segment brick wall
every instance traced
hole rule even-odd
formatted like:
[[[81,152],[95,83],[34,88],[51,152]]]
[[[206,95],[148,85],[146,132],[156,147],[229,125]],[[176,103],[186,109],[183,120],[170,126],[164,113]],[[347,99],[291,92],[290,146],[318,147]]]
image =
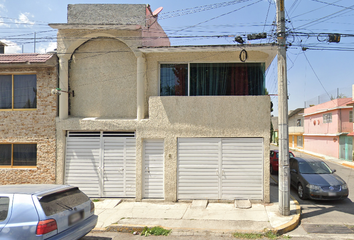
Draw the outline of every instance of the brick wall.
[[[29,68],[12,68],[0,69],[0,74],[9,73],[23,74],[36,72],[37,78],[37,110],[6,111],[0,110],[0,143],[37,143],[37,166],[32,168],[4,168],[0,166],[0,184],[20,184],[24,183],[28,184],[51,183],[55,183],[56,153],[55,122],[55,118],[57,114],[57,96],[50,93],[52,89],[57,87],[57,68],[53,67]]]

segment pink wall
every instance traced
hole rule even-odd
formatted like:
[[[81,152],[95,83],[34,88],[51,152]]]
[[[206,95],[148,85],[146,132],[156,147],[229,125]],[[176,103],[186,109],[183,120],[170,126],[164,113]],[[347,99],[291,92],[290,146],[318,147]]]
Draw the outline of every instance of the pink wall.
[[[335,99],[331,101],[326,102],[321,104],[316,105],[312,107],[306,108],[304,109],[304,113],[305,115],[311,113],[312,113],[323,110],[328,109],[334,108],[340,106],[344,106],[352,100],[351,98],[338,98],[340,99]]]
[[[352,132],[353,130],[353,123],[351,122],[349,122],[349,112],[354,110],[352,109],[345,109],[345,112],[343,108],[341,115],[342,119],[342,132]]]
[[[350,102],[352,98],[345,98],[343,99],[337,99],[305,109],[304,111],[305,115],[307,114],[314,113],[320,111],[320,113],[306,116],[304,118],[304,134],[336,134],[342,132],[349,132],[353,131],[353,123],[349,123],[349,112],[353,110],[353,108],[346,108],[324,111],[330,109],[341,107],[346,107],[346,103]],[[328,113],[332,113],[332,123],[323,123],[323,115]]]
[[[145,23],[149,26],[145,27],[142,32],[143,42],[143,46],[155,47],[158,46],[170,46],[170,42],[168,37],[164,30],[163,29],[159,24],[157,20],[158,20],[158,16],[153,16],[150,7],[146,7],[146,16],[147,22]]]
[[[334,137],[326,137],[314,136],[316,137],[308,136],[304,136],[304,145],[306,150],[309,151],[316,153],[319,153],[323,155],[330,156],[335,158],[339,158],[339,138],[338,136]]]

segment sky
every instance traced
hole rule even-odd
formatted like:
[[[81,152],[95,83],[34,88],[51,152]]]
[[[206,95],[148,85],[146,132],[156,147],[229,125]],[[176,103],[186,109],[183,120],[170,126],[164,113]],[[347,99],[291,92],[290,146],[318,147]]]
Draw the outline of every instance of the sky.
[[[8,45],[5,49],[5,53],[42,53],[53,51],[56,47],[56,30],[48,26],[49,23],[67,23],[67,4],[149,4],[152,10],[163,7],[157,20],[169,37],[172,45],[238,45],[234,40],[236,36],[240,36],[245,40],[245,44],[272,43],[276,42],[275,33],[276,7],[275,0],[181,0],[177,1],[165,0],[128,0],[124,1],[116,0],[94,0],[0,0],[0,40]],[[287,55],[288,110],[292,110],[327,101],[339,94],[340,97],[351,97],[354,80],[354,2],[350,0],[285,0],[287,39],[288,46]],[[274,105],[272,115],[278,116],[277,77],[277,62],[276,57],[266,72],[266,86]],[[247,34],[266,32],[268,38],[260,40],[247,40]],[[329,34],[340,34],[340,43],[329,42]]]

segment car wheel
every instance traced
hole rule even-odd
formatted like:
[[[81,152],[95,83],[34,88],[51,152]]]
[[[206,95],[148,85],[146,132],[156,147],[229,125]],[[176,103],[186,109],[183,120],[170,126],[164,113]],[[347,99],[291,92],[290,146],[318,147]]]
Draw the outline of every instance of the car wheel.
[[[304,189],[301,183],[299,183],[297,188],[297,192],[300,199],[305,200],[303,199],[307,199],[307,197],[305,195]]]

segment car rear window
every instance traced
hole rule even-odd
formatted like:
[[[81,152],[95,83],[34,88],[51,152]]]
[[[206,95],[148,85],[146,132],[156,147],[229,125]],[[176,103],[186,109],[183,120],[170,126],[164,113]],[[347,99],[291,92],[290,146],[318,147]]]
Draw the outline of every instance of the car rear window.
[[[7,218],[9,207],[9,198],[7,197],[0,197],[0,222],[5,220]]]
[[[56,193],[45,196],[40,199],[40,203],[47,217],[57,213],[67,210],[71,210],[76,206],[77,206],[85,202],[89,201],[89,198],[82,192],[79,189],[75,188],[76,189],[72,189],[65,191]]]

